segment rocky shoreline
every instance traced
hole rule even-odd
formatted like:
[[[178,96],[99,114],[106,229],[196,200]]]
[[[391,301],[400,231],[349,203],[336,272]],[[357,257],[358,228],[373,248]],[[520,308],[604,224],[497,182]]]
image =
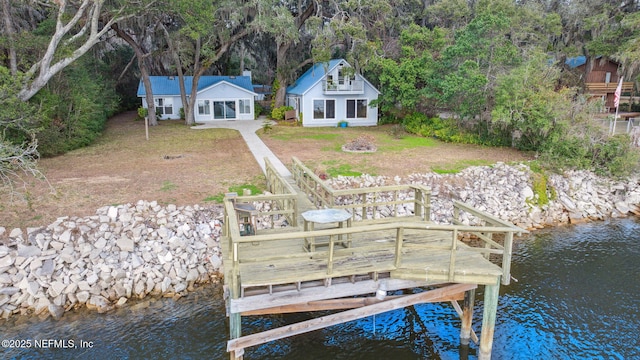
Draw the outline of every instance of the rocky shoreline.
[[[221,206],[162,206],[154,202],[140,201],[135,204],[108,206],[98,209],[95,215],[87,217],[63,217],[45,227],[9,230],[0,226],[0,317],[6,319],[16,314],[61,317],[65,311],[84,306],[102,313],[116,306],[123,306],[129,299],[150,296],[181,296],[199,284],[208,282],[218,277],[222,264],[219,242],[223,218]],[[525,165],[513,166],[500,163],[490,167],[472,167],[453,175],[413,174],[403,179],[378,176],[338,177],[327,181],[334,188],[368,187],[408,183],[426,185],[432,189],[431,220],[444,224],[453,214],[453,200],[458,200],[527,229],[615,217],[640,214],[640,180],[637,176],[621,181],[603,178],[587,171],[570,171],[563,175],[551,175],[546,178],[546,189],[541,190],[534,183],[535,174]],[[546,204],[539,205],[540,190],[550,198]],[[410,213],[413,209],[407,208],[402,211]],[[470,225],[474,219],[465,219]]]

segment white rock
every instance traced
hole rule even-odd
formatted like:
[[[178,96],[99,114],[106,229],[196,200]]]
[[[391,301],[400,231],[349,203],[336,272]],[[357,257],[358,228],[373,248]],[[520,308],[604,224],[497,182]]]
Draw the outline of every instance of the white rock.
[[[118,247],[119,247],[121,251],[125,251],[132,252],[134,249],[134,244],[133,240],[125,236],[119,237],[116,243]]]
[[[139,256],[134,253],[133,252],[131,262],[133,270],[141,266],[143,263]]]
[[[39,315],[45,311],[48,311],[50,303],[49,299],[45,297],[40,297],[35,305],[35,314]]]
[[[81,291],[75,294],[75,295],[77,299],[78,303],[84,304],[85,303],[89,300],[90,294],[88,291]]]
[[[54,304],[49,304],[48,309],[48,310],[50,314],[54,319],[59,320],[64,314],[64,308],[61,306]]]
[[[115,222],[118,214],[118,208],[113,206],[110,206],[107,211],[107,215],[112,222]]]
[[[49,289],[49,295],[54,298],[57,297],[65,291],[66,285],[61,282],[57,281],[53,281],[50,286]]]
[[[11,238],[15,238],[22,237],[23,233],[22,229],[19,228],[15,228],[10,232],[9,237]]]
[[[105,238],[101,237],[94,243],[94,247],[98,249],[104,249],[107,243],[107,241]]]
[[[67,243],[71,240],[71,231],[69,230],[67,230],[63,232],[62,235],[58,238],[60,242]]]
[[[13,264],[15,260],[12,256],[8,255],[4,256],[5,257],[0,258],[0,268],[8,267],[12,265],[14,265]]]

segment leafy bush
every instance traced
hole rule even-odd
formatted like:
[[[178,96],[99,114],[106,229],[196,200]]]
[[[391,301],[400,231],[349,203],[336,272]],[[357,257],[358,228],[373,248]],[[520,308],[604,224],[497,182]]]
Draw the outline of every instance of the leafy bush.
[[[257,102],[255,102],[254,115],[255,119],[258,119],[260,115],[262,115],[264,111],[264,108]]]
[[[148,109],[143,107],[139,107],[137,110],[137,116],[136,120],[144,120],[148,115]],[[182,108],[181,109],[182,111]]]
[[[39,150],[42,156],[52,156],[91,144],[102,132],[107,119],[117,110],[119,100],[115,92],[113,84],[101,75],[101,70],[106,73],[106,69],[96,60],[89,57],[83,57],[66,68],[60,75],[53,78],[32,100],[40,104],[43,119],[39,125],[37,135],[39,146]]]
[[[548,149],[541,153],[541,159],[549,166],[558,170],[566,168],[589,169],[600,175],[617,177],[626,176],[638,169],[640,156],[637,149],[633,148],[629,136],[625,135],[619,135],[612,137],[605,137],[598,139],[587,134],[580,136],[576,135],[551,143]]]
[[[413,113],[406,116],[403,120],[403,125],[406,130],[411,133],[426,137],[433,137],[446,142],[473,144],[478,144],[482,143],[477,135],[463,131],[460,127],[458,127],[455,121],[451,119],[442,119],[438,117],[434,117],[430,118],[421,113]]]
[[[281,106],[283,107],[274,108],[271,113],[271,118],[275,120],[284,120],[285,112],[288,111],[293,110],[293,107],[289,106]]]

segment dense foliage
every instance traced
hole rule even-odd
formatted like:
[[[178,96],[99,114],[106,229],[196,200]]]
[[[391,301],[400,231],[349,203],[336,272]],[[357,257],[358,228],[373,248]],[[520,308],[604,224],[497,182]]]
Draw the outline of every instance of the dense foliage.
[[[564,65],[565,58],[585,54],[589,59],[602,56],[619,61],[626,80],[635,82],[640,71],[640,3],[617,0],[586,0],[563,2],[497,0],[461,1],[372,0],[368,1],[254,0],[240,2],[229,0],[139,0],[133,1],[65,0],[30,2],[19,0],[3,0],[0,34],[3,117],[0,125],[3,156],[22,149],[24,158],[35,159],[39,153],[50,156],[89,144],[100,134],[107,117],[119,108],[135,109],[140,101],[135,95],[139,79],[147,80],[150,75],[176,75],[235,74],[246,68],[252,69],[255,83],[273,84],[273,105],[275,115],[282,116],[286,87],[312,63],[344,56],[358,72],[363,73],[382,93],[377,102],[382,123],[398,123],[414,133],[447,141],[512,147],[536,153],[559,168],[591,168],[602,173],[619,175],[637,168],[637,156],[626,136],[610,137],[590,120],[594,112],[581,95],[581,75]],[[183,98],[185,123],[193,122],[194,96]],[[155,125],[154,106],[149,109],[150,125]],[[445,120],[438,117],[444,111],[452,115]]]
[[[102,76],[106,68],[102,68],[103,65],[91,58],[86,57],[79,60],[67,68],[58,76],[54,78],[34,97],[33,101],[41,105],[41,119],[36,135],[39,140],[39,151],[42,156],[52,156],[91,144],[102,132],[107,119],[114,114],[118,107],[118,100],[113,83]]]

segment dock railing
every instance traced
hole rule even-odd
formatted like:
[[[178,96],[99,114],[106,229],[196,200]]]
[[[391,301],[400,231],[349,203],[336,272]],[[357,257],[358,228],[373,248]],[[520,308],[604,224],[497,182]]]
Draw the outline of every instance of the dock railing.
[[[272,194],[277,195],[272,199],[277,203],[278,208],[282,210],[288,221],[291,226],[297,226],[297,216],[298,212],[297,193],[293,188],[275,168],[266,156],[264,159],[265,163],[265,168],[267,188]]]
[[[397,185],[351,189],[344,189],[336,190],[329,186],[325,182],[298,159],[293,156],[292,160],[293,174],[297,186],[307,194],[317,208],[331,208],[344,209],[351,212],[353,222],[372,220],[378,220],[384,218],[396,218],[402,216],[407,216],[408,211],[400,211],[407,208],[413,211],[413,216],[420,220],[426,221],[430,220],[431,205],[430,196],[430,189],[421,185]]]
[[[284,217],[290,226],[297,227],[297,221],[298,208],[297,199],[297,193],[293,188],[278,172],[267,158],[265,158],[265,170],[267,182],[267,189],[271,194],[248,195],[228,194],[226,198],[236,204],[250,204],[253,209],[253,216],[260,221],[261,227],[253,230],[257,233],[266,228],[265,224],[269,224],[270,228],[274,228],[277,218]],[[229,215],[232,214],[237,228],[238,222],[236,211],[230,213],[225,210],[225,223],[223,235],[227,237],[230,232],[231,221],[228,221]]]
[[[343,228],[313,230],[313,237],[324,237],[329,239],[328,247],[311,252],[297,251],[272,255],[255,254],[243,256],[241,244],[250,243],[254,245],[265,242],[289,241],[293,239],[298,239],[301,247],[303,239],[310,236],[309,231],[290,231],[241,237],[239,232],[235,216],[229,216],[225,219],[226,229],[230,242],[230,248],[233,269],[232,273],[235,289],[241,291],[247,286],[271,286],[267,284],[240,284],[239,264],[263,261],[289,261],[297,259],[302,263],[311,259],[326,258],[326,269],[322,277],[329,280],[334,277],[339,277],[360,275],[359,269],[346,266],[348,258],[352,258],[359,253],[375,252],[386,249],[394,253],[393,262],[382,266],[375,271],[392,271],[403,267],[403,253],[412,249],[422,249],[445,250],[449,252],[449,268],[446,274],[433,275],[433,280],[447,282],[455,282],[459,280],[456,274],[457,265],[456,260],[459,252],[476,252],[486,256],[493,254],[502,257],[501,265],[503,284],[508,284],[510,277],[511,242],[515,233],[522,233],[527,231],[499,220],[493,225],[495,218],[458,202],[457,207],[488,219],[487,225],[481,226],[437,224],[418,221],[398,221]],[[417,230],[427,232],[448,232],[449,243],[416,243],[412,241],[406,242],[405,230]],[[370,233],[372,239],[379,237],[382,230],[394,234],[390,240],[382,242],[372,241],[370,245],[359,246],[345,249],[335,247],[345,238],[357,234],[366,237]],[[483,240],[485,246],[461,243],[460,239],[463,233],[473,233]],[[493,234],[499,234],[506,238],[504,247],[491,239]],[[233,204],[229,199],[225,199],[226,214],[233,214]],[[274,279],[274,284],[278,285],[278,279]],[[299,275],[292,273],[292,279]],[[294,282],[287,280],[281,284]],[[243,292],[236,292],[240,297]]]
[[[481,221],[483,226],[473,227],[472,231],[467,232],[481,240],[487,250],[484,255],[488,260],[491,253],[492,255],[496,249],[502,257],[502,265],[501,267],[503,271],[502,284],[508,285],[511,279],[510,268],[512,252],[513,238],[514,234],[520,235],[529,232],[510,223],[483,212],[459,201],[454,201],[454,217],[451,224],[458,225],[465,225],[461,220],[461,213],[465,212],[475,217]],[[511,229],[511,231],[506,231],[501,234],[504,235],[503,246],[494,240],[494,232],[488,232],[484,230],[486,225],[493,227],[502,227]]]

